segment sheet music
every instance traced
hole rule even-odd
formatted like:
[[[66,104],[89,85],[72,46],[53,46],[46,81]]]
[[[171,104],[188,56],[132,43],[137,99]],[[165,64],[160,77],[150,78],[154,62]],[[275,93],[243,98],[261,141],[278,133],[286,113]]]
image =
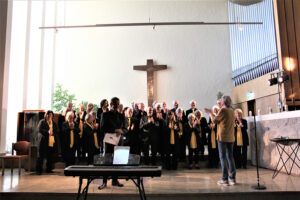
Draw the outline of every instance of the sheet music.
[[[106,133],[103,141],[106,143],[107,143],[117,146],[119,142],[121,136],[120,134],[112,133]]]

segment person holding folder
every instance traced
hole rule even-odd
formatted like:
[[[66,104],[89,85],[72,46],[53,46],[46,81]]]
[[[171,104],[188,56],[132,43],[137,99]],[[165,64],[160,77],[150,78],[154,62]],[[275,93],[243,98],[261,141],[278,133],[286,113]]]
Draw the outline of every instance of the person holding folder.
[[[120,102],[119,98],[115,97],[113,97],[110,102],[110,109],[109,111],[102,114],[102,117],[100,123],[100,131],[102,131],[105,135],[104,137],[105,153],[113,153],[114,151],[114,146],[118,146],[118,138],[120,138],[121,134],[123,134],[125,128],[124,123],[124,118],[122,114],[118,112],[118,109]],[[123,187],[123,184],[119,183],[117,179],[117,177],[113,177],[112,184],[114,186]],[[99,191],[107,186],[107,178],[103,178],[103,184],[98,187]]]

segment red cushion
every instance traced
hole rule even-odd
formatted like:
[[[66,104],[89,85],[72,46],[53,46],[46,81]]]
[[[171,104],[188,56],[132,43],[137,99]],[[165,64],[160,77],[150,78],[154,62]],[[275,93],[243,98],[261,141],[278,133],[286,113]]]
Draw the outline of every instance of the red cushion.
[[[27,157],[27,155],[5,155],[7,156],[3,155],[5,156],[0,156],[0,158],[9,159],[16,159],[24,157]]]

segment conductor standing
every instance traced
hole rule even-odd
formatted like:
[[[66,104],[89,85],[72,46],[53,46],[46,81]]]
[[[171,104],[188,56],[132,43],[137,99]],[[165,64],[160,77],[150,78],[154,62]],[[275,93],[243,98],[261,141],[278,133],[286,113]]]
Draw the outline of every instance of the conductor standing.
[[[101,131],[105,134],[109,133],[113,133],[118,135],[123,134],[124,122],[124,118],[122,114],[118,112],[118,107],[120,103],[120,102],[119,98],[115,97],[113,97],[110,102],[110,110],[107,112],[102,113],[100,124],[100,131]],[[105,154],[108,153],[113,153],[114,151],[114,146],[116,146],[105,142]],[[117,179],[117,177],[113,177],[112,184],[114,186],[123,187],[123,184],[119,183]],[[107,186],[107,178],[103,178],[103,184],[97,188],[101,190]]]

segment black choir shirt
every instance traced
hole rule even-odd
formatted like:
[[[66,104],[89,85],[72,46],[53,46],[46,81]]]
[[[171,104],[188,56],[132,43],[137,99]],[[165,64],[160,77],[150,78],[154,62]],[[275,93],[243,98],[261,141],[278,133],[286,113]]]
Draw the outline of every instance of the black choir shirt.
[[[102,113],[102,115],[100,125],[100,129],[104,134],[109,133],[115,133],[115,130],[118,129],[124,129],[124,116],[120,113],[117,111],[112,110]]]

